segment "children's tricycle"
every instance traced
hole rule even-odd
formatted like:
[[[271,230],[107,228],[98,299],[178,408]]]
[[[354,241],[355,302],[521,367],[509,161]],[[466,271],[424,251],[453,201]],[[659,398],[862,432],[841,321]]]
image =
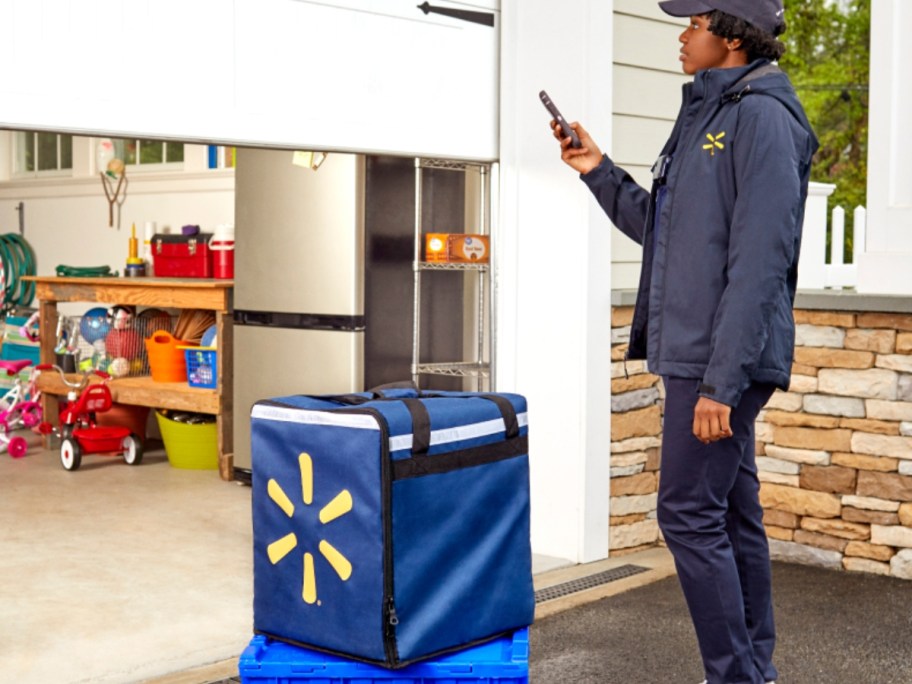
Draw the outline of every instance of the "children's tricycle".
[[[31,364],[31,360],[0,360],[0,370],[13,379],[13,385],[0,399],[0,450],[6,448],[11,457],[20,458],[27,454],[28,444],[24,437],[11,435],[12,431],[21,428],[35,428],[41,421],[41,407],[38,401],[40,394],[36,388],[36,373],[34,369],[27,383],[23,383],[18,374]]]
[[[141,439],[125,427],[96,425],[95,414],[111,410],[112,396],[107,384],[112,376],[100,370],[87,370],[78,382],[71,382],[60,367],[47,364],[37,366],[38,370],[56,370],[69,390],[67,396],[67,405],[59,411],[59,429],[61,441],[60,458],[64,468],[71,471],[80,468],[82,455],[98,453],[122,455],[128,465],[138,465],[142,460],[143,452]],[[93,374],[102,380],[97,383],[89,383]]]

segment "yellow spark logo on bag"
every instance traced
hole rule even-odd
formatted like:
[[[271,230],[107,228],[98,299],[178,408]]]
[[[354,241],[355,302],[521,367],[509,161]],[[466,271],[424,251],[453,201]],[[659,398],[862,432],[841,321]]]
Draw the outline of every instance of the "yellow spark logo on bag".
[[[325,525],[343,516],[352,510],[353,502],[350,492],[344,488],[325,506],[320,510],[318,515],[320,523]],[[353,568],[351,562],[325,539],[320,539],[318,546],[318,550],[343,582],[351,577]],[[305,603],[318,605],[316,580],[313,554],[305,551],[303,568],[302,597]],[[301,453],[298,458],[301,478],[301,497],[304,504],[310,506],[313,502],[313,461],[308,453]],[[268,545],[267,554],[272,565],[276,565],[298,546],[297,535],[292,532]],[[267,485],[267,493],[271,500],[291,519],[295,510],[294,504],[275,479],[270,479]]]
[[[716,149],[720,150],[724,150],[725,144],[719,141],[726,135],[725,132],[721,132],[714,136],[708,132],[705,137],[709,140],[709,144],[704,144],[702,149],[710,152],[710,156],[714,156]]]

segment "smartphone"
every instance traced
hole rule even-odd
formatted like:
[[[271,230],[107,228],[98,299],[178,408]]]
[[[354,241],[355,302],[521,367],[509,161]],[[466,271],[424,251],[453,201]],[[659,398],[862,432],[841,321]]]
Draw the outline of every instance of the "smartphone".
[[[560,125],[563,136],[571,138],[571,146],[574,148],[581,148],[581,143],[577,134],[565,120],[546,92],[543,89],[540,93],[540,98],[545,107],[552,116],[556,122]]]

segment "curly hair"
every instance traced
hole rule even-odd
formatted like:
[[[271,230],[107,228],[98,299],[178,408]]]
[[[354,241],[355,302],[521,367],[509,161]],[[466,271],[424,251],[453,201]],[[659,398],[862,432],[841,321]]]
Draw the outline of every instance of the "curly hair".
[[[785,44],[776,38],[787,30],[784,22],[780,25],[775,34],[771,34],[756,27],[744,20],[718,10],[714,10],[707,14],[710,32],[719,37],[729,40],[741,39],[741,49],[747,52],[749,62],[763,58],[775,61],[782,57],[786,50]]]

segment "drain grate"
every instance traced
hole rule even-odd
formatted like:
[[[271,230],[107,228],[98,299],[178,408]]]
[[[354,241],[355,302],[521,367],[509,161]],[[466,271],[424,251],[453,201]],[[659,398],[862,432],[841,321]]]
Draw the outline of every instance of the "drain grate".
[[[628,564],[609,570],[549,587],[543,588],[535,592],[535,600],[536,604],[555,599],[589,589],[614,581],[628,577],[647,571],[649,568]]]

